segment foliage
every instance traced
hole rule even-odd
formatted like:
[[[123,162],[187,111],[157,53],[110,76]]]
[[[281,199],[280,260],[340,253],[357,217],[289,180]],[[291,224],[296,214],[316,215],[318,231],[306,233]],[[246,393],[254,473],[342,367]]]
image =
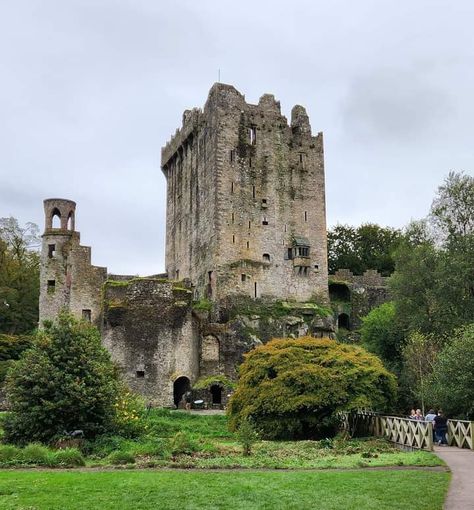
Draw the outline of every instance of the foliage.
[[[122,383],[119,388],[117,399],[114,405],[115,409],[115,433],[124,437],[138,437],[144,430],[144,424],[141,418],[145,410],[144,402],[142,397],[132,392]]]
[[[240,368],[237,388],[230,401],[228,410],[230,429],[237,430],[243,420],[252,419],[264,438],[295,438],[324,437],[333,433],[336,423],[336,412],[363,407],[382,409],[395,397],[396,385],[394,376],[385,369],[380,360],[360,347],[346,344],[338,344],[335,340],[304,337],[297,339],[276,339],[249,352]]]
[[[194,310],[201,311],[208,311],[206,312],[212,311],[213,306],[212,302],[209,299],[203,298],[198,301],[194,301],[192,306]]]
[[[54,453],[56,464],[60,467],[78,467],[85,466],[85,460],[81,452],[76,448],[66,448],[58,450]]]
[[[236,436],[243,449],[243,455],[248,456],[251,454],[252,446],[257,442],[259,437],[257,432],[249,419],[244,419],[246,420],[242,420],[237,430]]]
[[[184,455],[190,454],[197,450],[198,450],[198,446],[194,440],[190,436],[183,431],[178,432],[170,439],[169,444],[170,450],[173,455],[186,454]]]
[[[120,451],[115,451],[111,453],[108,457],[108,460],[111,464],[116,465],[120,465],[133,464],[136,462],[135,458],[131,453],[119,450]]]
[[[439,350],[439,345],[434,338],[414,331],[410,335],[403,349],[403,362],[406,381],[410,389],[413,396],[418,399],[421,404],[423,414],[425,414],[425,407],[426,399],[430,385],[429,379]]]
[[[355,274],[362,274],[369,269],[375,269],[385,276],[390,275],[394,270],[394,262],[392,253],[397,246],[401,238],[400,230],[368,223],[357,227],[346,225],[337,225],[328,231],[328,258],[329,272],[334,273],[339,269],[349,269]]]
[[[34,249],[39,245],[38,228],[34,223],[28,223],[22,228],[14,217],[0,219],[0,332],[11,334],[21,334],[33,331],[37,325],[38,319],[39,285],[39,255]]]
[[[23,335],[17,335],[19,336],[12,335],[0,334],[0,385],[4,382],[8,371],[13,364],[15,360],[17,360],[23,352],[31,346],[33,338],[31,336]]]
[[[20,457],[21,461],[26,464],[43,465],[52,465],[52,454],[51,450],[41,444],[33,443],[27,445],[21,450]]]
[[[209,386],[215,385],[219,385],[225,388],[230,389],[234,389],[236,384],[224,375],[215,375],[210,377],[199,378],[193,386],[193,389],[199,390],[202,389],[207,389],[211,387]]]
[[[444,239],[451,240],[456,238],[474,234],[474,177],[462,173],[450,172],[443,185],[438,188],[438,193],[432,204],[430,217],[432,222]]]
[[[386,302],[370,311],[368,315],[362,318],[362,324],[360,329],[361,341],[366,349],[380,357],[387,366],[395,366],[399,364],[401,357],[401,351],[404,339],[396,320],[396,315],[395,304],[392,302]]]
[[[85,322],[78,322],[68,315],[62,314],[54,324],[38,334],[34,344],[15,365],[7,378],[6,387],[12,412],[7,418],[5,425],[5,437],[7,441],[18,443],[33,441],[47,442],[70,431],[78,429],[83,430],[86,437],[93,437],[111,428],[116,415],[114,405],[118,391],[118,382],[115,368],[106,349],[102,347],[99,333],[96,328]]]
[[[457,330],[450,342],[446,344],[434,363],[429,386],[429,393],[433,402],[441,406],[449,416],[473,420],[474,416],[474,323]]]

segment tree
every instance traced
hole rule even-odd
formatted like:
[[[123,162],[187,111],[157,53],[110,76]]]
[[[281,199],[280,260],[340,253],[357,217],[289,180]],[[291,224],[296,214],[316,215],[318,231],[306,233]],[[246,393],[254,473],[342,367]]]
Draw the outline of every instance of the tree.
[[[386,365],[393,368],[398,367],[401,360],[401,354],[404,338],[396,319],[395,303],[391,302],[387,302],[371,310],[367,316],[362,319],[362,325],[360,329],[361,341],[366,349],[380,357]]]
[[[473,420],[474,416],[474,322],[457,330],[449,343],[445,345],[434,363],[429,386],[429,394],[433,403],[441,406],[449,416]]]
[[[119,384],[115,368],[106,349],[102,347],[98,330],[84,321],[78,322],[66,314],[61,314],[57,321],[38,333],[32,348],[26,351],[19,361],[15,363],[6,380],[7,396],[12,411],[5,423],[5,439],[10,442],[23,443],[34,441],[48,442],[67,431],[79,429],[83,431],[86,437],[91,438],[111,428],[115,417],[115,404],[119,389]]]
[[[249,352],[240,368],[237,388],[230,401],[228,411],[230,427],[235,431],[248,419],[261,433],[262,437],[283,439],[298,438],[319,438],[334,434],[338,412],[363,407],[370,407],[382,410],[394,399],[396,391],[395,377],[385,369],[379,359],[358,346],[341,344],[327,338],[317,339],[309,336],[297,339],[275,339]]]
[[[394,262],[392,254],[402,236],[400,230],[368,223],[356,228],[348,225],[337,225],[328,231],[328,256],[329,272],[333,273],[339,269],[345,268],[349,269],[355,274],[361,274],[370,269],[375,269],[385,276],[390,275],[394,269]]]
[[[18,360],[22,353],[32,345],[32,337],[25,335],[16,336],[0,334],[0,386],[4,381],[7,373],[9,369],[13,364],[15,360]]]
[[[11,334],[29,333],[36,328],[38,321],[39,283],[39,255],[35,250],[39,244],[38,227],[32,223],[27,223],[25,227],[21,227],[15,218],[0,218],[0,332]]]
[[[410,335],[403,349],[403,357],[406,382],[410,389],[413,396],[418,399],[421,405],[423,414],[425,414],[425,405],[430,384],[430,379],[440,346],[433,337],[426,336],[418,332],[413,332]]]
[[[462,172],[450,172],[443,185],[438,188],[438,192],[432,204],[431,209],[430,218],[432,222],[438,229],[440,234],[443,238],[448,240],[461,236],[465,236],[474,234],[474,177],[466,175]]]

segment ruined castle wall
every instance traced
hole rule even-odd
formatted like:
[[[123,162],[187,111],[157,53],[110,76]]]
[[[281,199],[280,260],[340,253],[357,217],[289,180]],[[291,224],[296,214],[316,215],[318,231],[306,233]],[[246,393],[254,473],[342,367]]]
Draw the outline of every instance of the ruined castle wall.
[[[191,290],[164,280],[139,278],[127,282],[107,282],[105,286],[104,301],[104,323],[102,335],[104,345],[111,353],[113,359],[121,368],[124,378],[131,389],[141,394],[156,406],[173,406],[173,383],[180,377],[187,377],[192,384],[199,376],[199,334],[191,312],[192,294]]]

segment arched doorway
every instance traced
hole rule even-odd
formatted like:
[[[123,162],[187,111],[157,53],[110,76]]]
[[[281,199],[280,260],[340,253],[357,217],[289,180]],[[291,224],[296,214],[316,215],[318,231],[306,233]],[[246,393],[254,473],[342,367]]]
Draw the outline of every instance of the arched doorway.
[[[212,398],[212,404],[221,404],[222,402],[222,387],[218,385],[211,385],[210,390]]]
[[[348,330],[350,329],[350,323],[348,314],[344,313],[340,313],[338,317],[338,328],[340,328]]]
[[[173,397],[175,406],[178,407],[181,400],[184,394],[189,391],[191,387],[189,378],[185,377],[186,376],[182,376],[177,378],[174,382],[173,389]]]

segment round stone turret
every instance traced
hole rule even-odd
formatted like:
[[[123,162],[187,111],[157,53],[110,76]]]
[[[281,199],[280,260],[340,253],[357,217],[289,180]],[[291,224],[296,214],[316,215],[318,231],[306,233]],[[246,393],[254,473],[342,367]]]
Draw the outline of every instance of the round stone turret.
[[[44,199],[45,225],[45,233],[50,230],[59,230],[73,232],[75,231],[75,215],[76,203],[72,200],[57,198]]]

